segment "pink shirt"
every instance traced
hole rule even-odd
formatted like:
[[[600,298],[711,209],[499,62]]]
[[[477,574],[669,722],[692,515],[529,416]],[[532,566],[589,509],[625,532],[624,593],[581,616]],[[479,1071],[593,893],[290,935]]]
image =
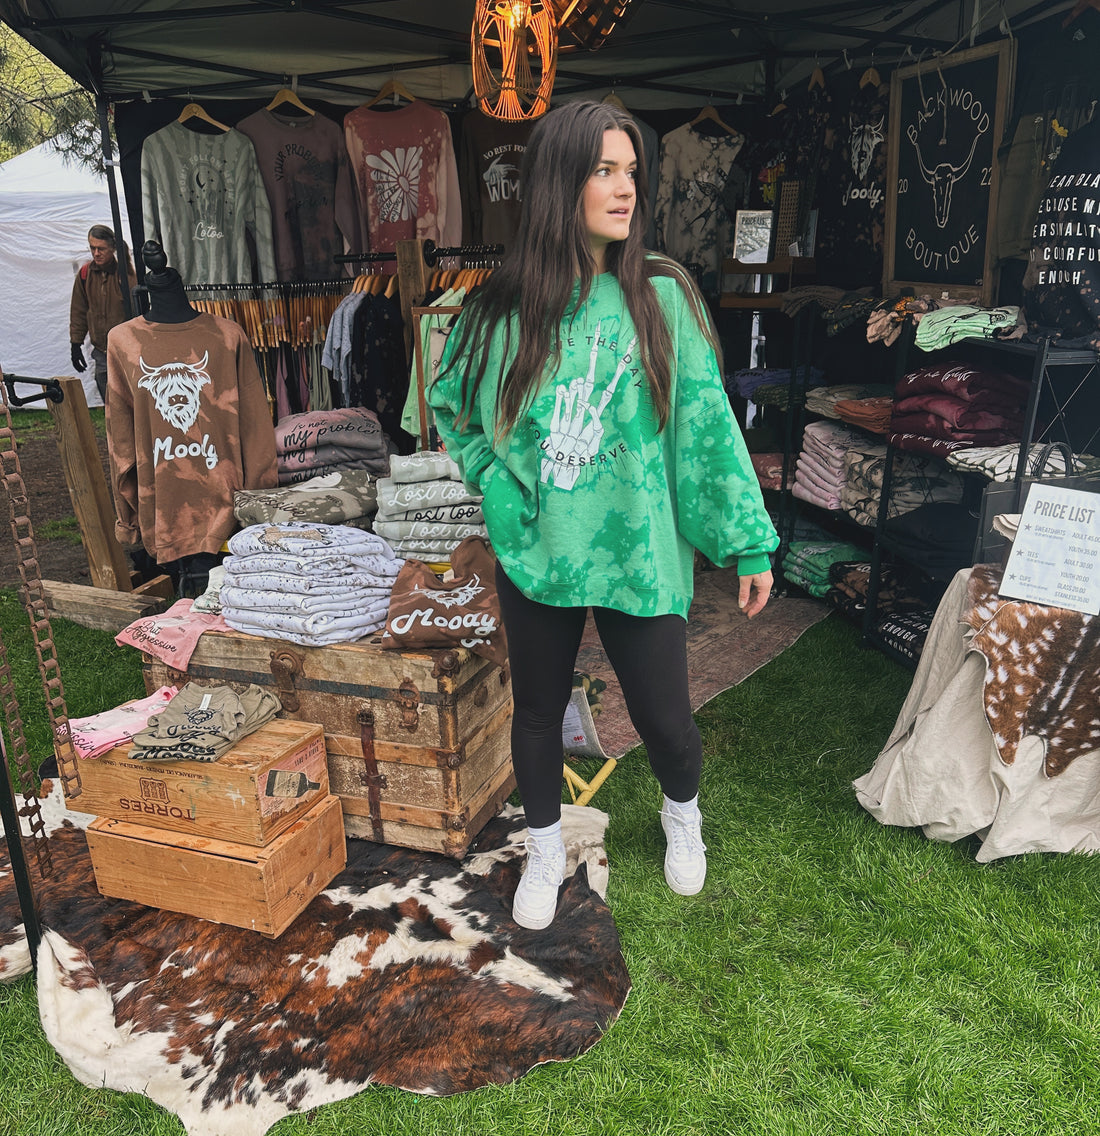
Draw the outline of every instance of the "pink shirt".
[[[420,99],[391,111],[362,106],[348,113],[344,119],[346,144],[358,192],[361,213],[366,226],[363,251],[392,251],[398,239],[431,239],[444,248],[461,243],[462,217],[457,166],[449,123],[444,113]]]

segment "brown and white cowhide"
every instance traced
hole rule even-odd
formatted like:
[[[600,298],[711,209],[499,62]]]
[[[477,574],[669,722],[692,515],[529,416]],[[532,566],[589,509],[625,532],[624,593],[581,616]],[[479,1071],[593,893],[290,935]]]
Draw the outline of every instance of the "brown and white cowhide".
[[[515,1080],[537,1064],[573,1058],[593,1046],[624,1006],[630,984],[614,923],[603,899],[608,874],[603,844],[606,813],[567,805],[563,817],[569,860],[557,918],[545,932],[523,931],[510,918],[510,901],[522,867],[523,820],[514,808],[490,822],[463,862],[358,840],[349,842],[348,866],[277,941],[243,930],[99,896],[83,832],[67,818],[51,835],[54,875],[35,884],[45,925],[36,968],[40,1014],[47,1037],[79,1080],[88,1085],[142,1093],[179,1116],[190,1136],[261,1136],[283,1116],[354,1095],[375,1084],[441,1096]],[[4,846],[0,869],[0,956],[8,960],[3,979],[18,973],[20,920]]]
[[[974,631],[969,647],[985,655],[984,707],[1001,761],[1012,765],[1024,736],[1033,735],[1044,740],[1044,771],[1049,778],[1063,772],[1075,758],[1100,749],[1100,618],[1061,608],[1002,598],[998,594],[1003,571],[998,565],[975,565],[968,582],[969,609],[965,620]]]

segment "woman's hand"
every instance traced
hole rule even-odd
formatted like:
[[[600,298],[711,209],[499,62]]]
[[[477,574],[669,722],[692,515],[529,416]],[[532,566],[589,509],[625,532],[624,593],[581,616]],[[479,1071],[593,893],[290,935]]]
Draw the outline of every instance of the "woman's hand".
[[[739,577],[740,584],[738,606],[749,619],[762,611],[768,601],[773,584],[773,576],[770,569],[760,573]]]

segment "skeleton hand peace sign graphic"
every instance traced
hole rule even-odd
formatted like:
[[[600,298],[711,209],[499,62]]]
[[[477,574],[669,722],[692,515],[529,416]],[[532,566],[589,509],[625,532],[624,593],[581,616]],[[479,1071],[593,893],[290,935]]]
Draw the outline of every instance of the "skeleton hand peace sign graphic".
[[[597,357],[601,341],[600,324],[596,324],[587,375],[575,378],[557,388],[550,431],[545,442],[540,479],[544,483],[571,490],[576,483],[580,469],[598,454],[604,431],[602,415],[615,393],[619,381],[627,369],[637,340],[636,336],[627,347],[616,368],[613,378],[595,404]]]

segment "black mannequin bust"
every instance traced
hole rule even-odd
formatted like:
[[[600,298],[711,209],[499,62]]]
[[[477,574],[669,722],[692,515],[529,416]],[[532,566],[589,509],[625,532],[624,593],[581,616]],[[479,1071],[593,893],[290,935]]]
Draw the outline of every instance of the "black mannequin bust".
[[[180,275],[176,269],[168,267],[166,255],[160,243],[149,240],[142,247],[142,257],[147,270],[144,282],[149,298],[149,309],[143,313],[143,318],[149,322],[164,323],[181,323],[196,318],[200,313],[189,304]]]

